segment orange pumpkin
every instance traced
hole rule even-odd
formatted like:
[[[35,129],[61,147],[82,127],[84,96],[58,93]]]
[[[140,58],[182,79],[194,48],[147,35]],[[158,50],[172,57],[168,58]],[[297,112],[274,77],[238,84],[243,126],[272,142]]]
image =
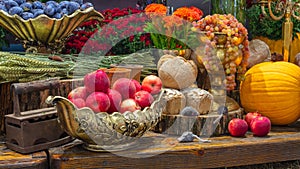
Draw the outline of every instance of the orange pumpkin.
[[[300,68],[296,65],[289,62],[282,62],[264,62],[256,65],[251,68],[246,72],[245,76],[245,80],[241,82],[240,89],[240,94],[241,104],[244,109],[248,112],[253,111],[258,111],[263,115],[269,117],[273,125],[284,125],[292,123],[296,121],[300,118]]]

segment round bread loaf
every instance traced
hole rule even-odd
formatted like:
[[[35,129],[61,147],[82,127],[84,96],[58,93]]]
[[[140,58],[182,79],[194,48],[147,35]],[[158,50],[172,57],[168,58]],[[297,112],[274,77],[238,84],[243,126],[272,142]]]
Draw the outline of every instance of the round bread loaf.
[[[189,106],[197,110],[200,115],[208,114],[211,111],[213,103],[213,98],[212,94],[205,90],[198,88],[186,88],[181,91],[184,95],[186,99],[186,106]]]
[[[179,91],[175,89],[170,89],[166,88],[165,91],[164,96],[163,94],[164,100],[165,98],[167,102],[165,107],[162,113],[164,114],[173,115],[178,115],[181,111],[186,105],[186,99],[184,95],[184,94]]]
[[[196,64],[191,60],[187,60],[180,56],[164,55],[163,55],[158,62],[157,68],[158,72],[158,75],[161,79],[164,87],[168,88],[179,89],[183,89],[188,87],[195,83],[198,73],[198,69]]]

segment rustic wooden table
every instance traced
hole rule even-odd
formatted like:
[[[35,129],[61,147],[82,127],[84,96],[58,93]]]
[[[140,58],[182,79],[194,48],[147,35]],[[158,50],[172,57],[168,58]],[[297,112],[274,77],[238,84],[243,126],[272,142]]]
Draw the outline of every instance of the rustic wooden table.
[[[211,168],[239,166],[258,164],[294,160],[300,159],[300,123],[290,127],[273,127],[272,132],[266,137],[253,137],[250,131],[245,138],[234,138],[230,136],[226,136],[210,138],[211,143],[200,143],[196,141],[188,143],[177,143],[177,137],[149,133],[146,137],[160,138],[160,144],[146,148],[140,143],[136,145],[140,147],[137,152],[129,150],[117,153],[101,152],[91,152],[82,148],[82,144],[74,143],[67,146],[57,147],[50,150],[51,164],[51,168],[74,168],[74,166],[87,169],[90,168]],[[129,156],[136,157],[136,153],[147,158],[131,158]]]
[[[43,151],[24,155],[25,154],[20,154],[16,152],[12,151],[5,146],[4,137],[2,136],[0,136],[0,168],[3,169],[20,169],[18,168],[27,169],[47,169],[49,165],[48,164],[47,153]]]
[[[49,166],[47,160],[47,154],[44,152],[35,153],[28,155],[22,155],[6,149],[4,143],[0,144],[0,168],[23,168],[20,166],[27,166],[27,168],[49,168],[53,169],[60,168],[68,169],[81,168],[89,169],[94,168],[213,168],[250,165],[285,161],[300,160],[300,122],[294,125],[287,127],[274,127],[267,137],[253,137],[251,133],[247,133],[246,137],[238,138],[227,136],[216,137],[210,138],[211,143],[200,143],[196,141],[187,143],[178,143],[177,136],[162,135],[150,132],[146,135],[147,141],[143,142],[143,138],[139,139],[134,150],[126,150],[112,153],[108,152],[93,152],[84,149],[81,142],[77,140],[59,147],[50,148],[48,156],[49,162]],[[158,142],[149,148],[149,138],[151,143]]]

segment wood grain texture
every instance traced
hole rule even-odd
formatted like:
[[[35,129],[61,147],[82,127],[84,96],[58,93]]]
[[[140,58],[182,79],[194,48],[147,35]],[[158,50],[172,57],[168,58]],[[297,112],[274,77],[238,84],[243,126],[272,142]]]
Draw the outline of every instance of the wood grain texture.
[[[40,152],[31,154],[27,154],[25,155],[17,153],[7,148],[2,140],[4,140],[4,138],[0,138],[0,169],[21,169],[19,168],[26,169],[47,169],[48,167],[48,163],[47,156],[45,152]]]
[[[13,110],[12,97],[12,93],[11,95],[10,89],[11,83],[0,83],[0,135],[3,134],[5,130],[4,125],[4,116],[9,113],[7,112],[12,112]]]
[[[151,148],[143,147],[143,145],[147,145],[146,142],[138,144],[140,153],[141,151],[148,158],[129,158],[132,152],[133,157],[135,152],[128,150],[116,154],[107,152],[103,153],[91,152],[83,149],[81,145],[77,143],[72,146],[66,147],[58,147],[50,150],[51,162],[51,168],[84,168],[88,169],[95,168],[212,168],[238,166],[275,162],[295,160],[300,159],[300,141],[299,124],[295,126],[279,127],[274,126],[271,133],[266,137],[253,137],[249,131],[245,137],[241,138],[236,138],[229,136],[223,136],[210,138],[211,143],[199,143],[195,141],[188,143],[177,143],[177,137],[167,135],[163,135],[151,132],[145,137],[156,138],[162,138],[157,146],[152,146]],[[172,144],[176,146],[170,148]]]
[[[215,124],[213,124],[215,120],[217,120],[219,116],[216,113],[208,115],[191,116],[173,115],[167,115],[163,114],[161,115],[161,119],[158,123],[153,129],[154,132],[180,136],[183,132],[190,130],[195,134],[199,136],[203,136],[208,135],[209,137],[212,133],[214,137],[215,136],[219,136],[224,134],[228,134],[227,125],[230,120],[234,118],[243,118],[243,113],[244,113],[242,109],[238,110],[236,110],[231,112],[230,111],[228,115],[223,115],[223,117]],[[213,125],[215,125],[215,127],[209,127]]]

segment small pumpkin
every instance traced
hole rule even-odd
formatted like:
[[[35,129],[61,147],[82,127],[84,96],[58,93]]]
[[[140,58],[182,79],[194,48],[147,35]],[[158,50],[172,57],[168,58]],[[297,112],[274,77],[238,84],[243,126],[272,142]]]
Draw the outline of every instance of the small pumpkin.
[[[269,117],[273,125],[286,125],[292,123],[296,121],[300,118],[300,68],[296,65],[289,62],[279,61],[277,62],[266,62],[260,63],[254,66],[247,71],[245,75],[245,80],[241,82],[240,89],[240,94],[241,104],[244,109],[248,112],[253,111],[259,111],[263,115]]]
[[[198,74],[198,70],[197,66],[194,62],[193,60],[188,60],[180,56],[174,56],[167,54],[162,56],[159,60],[157,65],[158,75],[161,79],[164,87],[175,89],[183,89],[188,87],[192,85],[196,82],[196,79]]]

